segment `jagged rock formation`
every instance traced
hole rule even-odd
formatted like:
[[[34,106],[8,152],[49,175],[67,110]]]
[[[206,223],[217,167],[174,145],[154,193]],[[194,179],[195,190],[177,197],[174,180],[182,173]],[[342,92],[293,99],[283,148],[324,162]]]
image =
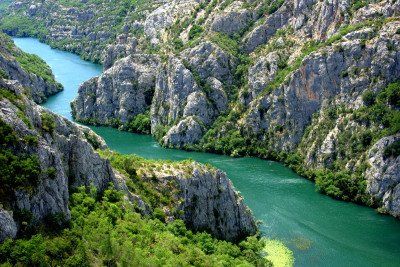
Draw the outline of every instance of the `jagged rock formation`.
[[[16,155],[30,155],[35,159],[37,182],[28,181],[29,185],[20,186],[16,188],[11,187],[3,191],[1,200],[3,207],[15,211],[22,211],[27,212],[32,216],[31,223],[40,222],[53,215],[61,214],[66,221],[70,216],[68,206],[69,188],[83,185],[87,186],[94,185],[100,192],[106,188],[111,181],[116,183],[112,169],[108,162],[95,153],[92,146],[88,140],[99,147],[104,146],[104,142],[88,128],[79,126],[36,105],[25,97],[21,85],[14,82],[2,83],[0,85],[3,90],[7,90],[16,97],[12,98],[2,97],[0,101],[0,119],[2,123],[12,128],[12,134],[19,140],[15,145],[6,144],[6,149],[11,149]],[[20,225],[21,221],[15,218]],[[7,226],[1,225],[2,229]]]
[[[12,40],[8,37],[6,35],[0,34],[0,41],[2,45],[0,48],[0,68],[2,71],[0,74],[3,78],[7,78],[17,80],[25,87],[30,89],[30,94],[36,103],[41,103],[47,99],[47,97],[52,95],[62,90],[62,86],[55,81],[50,69],[42,60],[35,56],[25,54],[16,47],[11,44]],[[24,66],[29,64],[34,65],[34,67],[43,72],[46,76],[33,73],[28,70],[24,69]],[[23,63],[22,67],[19,61]]]
[[[25,84],[10,77],[25,77],[26,72],[21,74],[7,75],[7,79],[0,77],[0,132],[1,160],[0,177],[1,182],[0,197],[0,243],[9,237],[14,238],[18,235],[31,231],[40,224],[62,224],[70,219],[69,198],[71,191],[80,186],[94,187],[99,194],[111,185],[124,192],[127,199],[136,204],[143,214],[152,214],[157,206],[161,206],[161,201],[157,199],[156,204],[145,201],[146,192],[132,191],[127,182],[129,173],[120,173],[113,168],[109,161],[98,154],[94,149],[106,149],[106,143],[90,129],[72,122],[45,109],[33,102],[33,98]],[[183,212],[169,215],[169,221],[180,217],[194,230],[206,230],[220,238],[232,241],[239,240],[256,233],[256,225],[250,212],[224,173],[196,163],[191,163],[191,168],[187,169],[185,164],[174,163],[174,173],[159,172],[152,164],[144,164],[144,168],[153,175],[143,174],[140,179],[158,180],[164,185],[174,181],[174,189],[170,192],[176,200],[176,209]],[[158,61],[150,56],[145,58],[139,55],[146,67],[129,58],[121,62],[121,68],[127,68],[125,74],[119,68],[116,72],[118,64],[109,70],[111,79],[106,72],[100,79],[100,85],[115,78],[117,85],[123,79],[126,84],[128,94],[130,90],[128,82],[138,78],[141,82],[137,87],[138,109],[145,108],[146,94],[154,80],[154,73],[147,71],[149,64],[157,65]],[[14,61],[12,70],[0,66],[1,71],[8,74],[22,70],[18,62]],[[5,47],[0,43],[0,52],[14,47],[12,42]],[[117,73],[117,77],[112,76]]]
[[[152,133],[165,146],[196,149],[235,155],[253,155],[285,161],[302,174],[314,180],[321,191],[333,197],[381,207],[394,216],[399,216],[398,173],[394,171],[384,173],[399,156],[398,152],[392,153],[390,161],[377,156],[373,164],[368,160],[371,149],[381,143],[382,138],[394,138],[398,132],[398,106],[387,96],[391,85],[400,79],[400,2],[387,0],[366,2],[357,0],[309,1],[183,1],[152,1],[120,15],[123,25],[104,20],[104,22],[121,29],[117,38],[108,37],[106,41],[85,44],[75,51],[82,55],[102,53],[106,68],[114,71],[112,77],[119,77],[111,65],[120,66],[122,62],[129,62],[129,56],[136,55],[159,57],[159,66],[150,69],[156,82],[147,88],[152,96],[150,116]],[[129,118],[149,107],[149,102],[142,103],[140,109],[134,96],[127,93],[125,80],[113,85],[102,83],[100,78],[84,85],[74,105],[75,113],[87,122],[108,124],[114,119],[124,124]],[[40,23],[46,22],[51,32],[44,35],[49,43],[62,43],[56,38],[57,26],[67,15],[61,4],[55,4],[59,19],[51,21],[45,13],[30,12],[27,7],[37,2],[32,0],[11,8],[10,16],[29,17]],[[393,119],[383,119],[372,110],[379,110]],[[75,43],[75,35],[68,34],[62,36]],[[98,32],[87,30],[85,38]],[[112,99],[117,103],[112,105],[102,99]],[[386,152],[391,146],[386,142],[382,149]],[[87,27],[78,22],[76,28]],[[48,3],[40,8],[49,10]],[[105,1],[99,10],[105,10]],[[102,47],[111,42],[107,50]],[[139,75],[134,78],[137,83],[140,79]],[[374,99],[366,101],[368,95]],[[14,27],[6,27],[7,32]]]
[[[368,182],[368,186],[367,189],[369,193],[377,198],[382,200],[382,206],[385,212],[389,212],[396,217],[400,217],[400,164],[400,157],[385,156],[385,148],[400,140],[400,135],[398,134],[394,136],[385,137],[378,141],[370,150],[368,156],[368,161],[371,166],[366,173],[366,178]]]
[[[79,96],[72,104],[73,117],[79,121],[86,121],[91,120],[97,123],[104,124],[111,124],[112,121],[117,120],[124,124],[137,114],[144,113],[150,106],[154,92],[154,88],[159,61],[157,58],[150,55],[131,55],[116,62],[112,67],[108,69],[98,78],[93,78],[82,85],[79,90]]]
[[[181,218],[189,228],[198,231],[206,231],[221,239],[232,241],[237,241],[256,233],[257,228],[250,211],[244,204],[242,198],[235,190],[224,172],[211,167],[188,160],[180,162],[146,160],[139,158],[125,157],[112,152],[105,151],[104,157],[109,158],[112,164],[127,177],[127,187],[132,194],[136,194],[143,199],[163,199],[156,202],[149,200],[150,209],[162,210],[166,221],[171,221],[177,218]],[[147,192],[138,192],[137,187],[131,185],[129,179],[136,182],[139,187],[143,183],[149,188]],[[129,162],[125,165],[130,167],[121,167],[120,161]]]
[[[1,242],[7,237],[15,237],[23,222],[18,218],[14,218],[8,210],[29,212],[32,217],[30,223],[34,224],[45,221],[51,216],[61,215],[64,221],[70,218],[68,205],[70,188],[75,188],[79,186],[93,186],[100,192],[107,188],[110,182],[127,193],[130,200],[138,203],[145,213],[152,212],[148,204],[141,199],[140,194],[130,193],[125,183],[125,178],[113,170],[109,162],[98,155],[92,148],[105,148],[105,142],[88,128],[78,125],[50,112],[28,100],[24,95],[22,87],[17,83],[11,81],[5,82],[1,81],[0,87],[15,95],[15,98],[2,97],[0,101],[0,118],[1,122],[11,127],[13,133],[20,141],[14,146],[6,148],[14,150],[16,154],[28,154],[37,156],[39,173],[38,181],[28,187],[11,188],[10,192],[2,192],[2,209],[0,213]],[[183,219],[189,227],[195,230],[206,230],[218,237],[228,240],[237,240],[256,233],[256,227],[251,213],[234,190],[232,185],[224,173],[216,170],[207,170],[204,166],[194,163],[193,169],[190,173],[182,168],[176,167],[177,173],[173,175],[166,175],[162,173],[157,173],[156,177],[164,182],[175,180],[177,184],[176,198],[181,200],[179,208],[183,211]],[[19,109],[24,105],[24,113]],[[155,179],[152,175],[149,179]]]
[[[223,239],[234,241],[250,235],[254,235],[256,231],[256,227],[251,215],[251,211],[243,204],[242,199],[234,190],[230,181],[224,173],[218,170],[207,170],[204,165],[194,164],[190,179],[180,176],[176,177],[181,193],[179,194],[184,200],[181,205],[180,209],[184,211],[183,219],[190,228],[197,230],[206,230]]]

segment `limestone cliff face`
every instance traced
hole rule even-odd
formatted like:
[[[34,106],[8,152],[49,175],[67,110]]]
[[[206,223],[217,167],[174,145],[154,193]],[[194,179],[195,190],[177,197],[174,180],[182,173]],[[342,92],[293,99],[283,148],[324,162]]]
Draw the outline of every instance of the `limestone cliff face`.
[[[359,189],[369,196],[371,201],[358,201],[363,203],[372,202],[383,207],[394,216],[398,216],[397,172],[384,172],[393,162],[377,156],[374,165],[367,160],[372,147],[379,144],[382,138],[390,138],[398,134],[386,123],[369,121],[359,115],[367,113],[368,106],[363,100],[363,95],[379,95],[390,84],[400,79],[399,33],[400,2],[388,0],[370,2],[344,0],[322,1],[307,0],[265,1],[151,1],[117,16],[124,22],[119,24],[98,16],[85,21],[102,25],[92,31],[77,18],[85,10],[77,8],[68,13],[71,7],[55,4],[52,8],[60,19],[50,20],[43,10],[50,10],[49,4],[42,4],[38,12],[30,11],[29,5],[38,6],[37,1],[31,0],[10,8],[10,14],[27,17],[49,24],[50,33],[44,34],[50,43],[58,43],[63,37],[73,41],[94,38],[77,49],[77,43],[73,42],[74,51],[84,55],[99,55],[107,70],[102,77],[90,81],[82,86],[79,97],[74,103],[76,117],[89,122],[108,124],[110,120],[119,120],[123,123],[150,106],[151,131],[164,146],[199,149],[235,155],[255,155],[265,157],[275,157],[282,152],[298,155],[302,166],[311,172],[322,169],[337,174],[344,171],[362,176]],[[105,25],[119,28],[118,36],[102,38],[99,29],[104,29]],[[357,147],[356,141],[349,142],[351,135],[363,137],[361,148],[343,149],[347,146]],[[140,87],[142,74],[148,72],[155,81]],[[73,27],[68,21],[63,29],[57,25],[69,16],[77,19]],[[145,65],[141,58],[148,58],[150,53],[156,64]],[[100,1],[98,10],[99,14],[107,10],[107,3]],[[138,75],[125,75],[128,70],[143,68]],[[151,100],[142,101],[143,91],[150,92]],[[74,27],[80,30],[80,35],[73,35],[70,30]],[[384,104],[397,111],[397,106]]]
[[[154,92],[156,74],[159,64],[159,59],[150,55],[132,55],[125,58],[118,60],[112,67],[108,69],[99,77],[93,78],[82,85],[79,90],[79,96],[72,104],[72,108],[73,116],[79,121],[86,121],[91,120],[96,123],[105,124],[111,124],[112,121],[117,120],[124,124],[128,122],[131,118],[140,113],[144,113],[150,106]]]
[[[190,228],[197,230],[208,230],[216,236],[220,238],[232,241],[239,240],[247,236],[255,234],[257,228],[253,219],[249,208],[243,204],[243,200],[233,188],[231,181],[227,178],[226,174],[218,170],[211,171],[205,170],[205,166],[196,165],[193,169],[190,179],[176,177],[181,191],[180,195],[184,200],[180,207],[184,212],[183,219]]]
[[[389,213],[396,217],[400,217],[400,156],[385,156],[385,149],[396,142],[399,142],[400,138],[399,134],[393,136],[385,137],[378,141],[370,150],[368,156],[368,161],[371,166],[365,175],[368,182],[368,185],[367,189],[370,194],[382,201],[382,206],[384,211]]]
[[[232,241],[238,241],[249,235],[253,235],[257,232],[257,228],[251,212],[247,206],[243,203],[243,199],[235,190],[231,182],[228,178],[225,173],[212,167],[190,161],[178,162],[177,163],[158,161],[159,162],[142,163],[136,168],[137,178],[145,182],[164,197],[171,198],[170,204],[157,205],[164,211],[167,222],[176,218],[182,219],[190,229],[197,231],[206,231],[221,239]],[[151,167],[151,165],[156,165],[156,167]]]
[[[310,55],[303,60],[300,67],[287,78],[286,83],[275,89],[272,93],[263,95],[262,92],[249,104],[249,108],[241,123],[250,131],[257,134],[264,132],[269,132],[277,126],[282,126],[281,132],[269,134],[270,143],[277,151],[292,150],[297,147],[304,135],[304,131],[311,121],[312,115],[321,109],[326,108],[334,101],[334,105],[343,105],[352,109],[357,109],[357,103],[362,106],[361,95],[367,90],[380,91],[389,83],[397,80],[400,75],[400,36],[395,33],[400,24],[397,22],[386,24],[378,33],[369,28],[354,32],[345,36],[343,41],[331,47],[323,48],[319,51]],[[253,69],[255,73],[262,71],[262,65],[258,69],[257,64]],[[393,43],[394,50],[389,49]],[[379,76],[379,82],[375,78]]]
[[[151,214],[153,211],[140,195],[131,193],[125,182],[127,178],[113,169],[108,160],[99,156],[93,149],[106,147],[104,141],[87,127],[80,126],[37,105],[26,97],[20,84],[16,81],[6,81],[0,80],[0,87],[15,96],[9,98],[4,96],[0,100],[0,121],[11,128],[18,141],[15,145],[6,145],[6,149],[10,149],[17,155],[30,155],[36,157],[38,161],[39,176],[37,182],[29,187],[8,188],[7,195],[1,192],[0,225],[1,232],[0,242],[9,237],[13,238],[27,225],[36,225],[47,221],[50,217],[56,216],[66,222],[70,217],[70,212],[68,207],[70,190],[79,186],[94,186],[99,193],[112,184],[117,188],[124,191],[128,199],[138,204],[144,214]],[[170,219],[180,218],[184,220],[188,227],[196,231],[205,230],[220,238],[232,241],[238,240],[256,233],[257,229],[251,213],[235,190],[226,175],[220,171],[208,168],[194,162],[191,171],[179,166],[173,174],[159,172],[151,166],[146,167],[153,173],[157,171],[156,176],[147,177],[150,179],[159,179],[162,184],[168,184],[172,179],[176,184],[176,190],[173,197],[177,199],[176,208],[183,211],[182,215],[173,215]],[[16,215],[22,212],[32,215],[28,223]],[[145,174],[141,179],[147,179]]]
[[[24,61],[25,65],[30,64],[37,68],[46,68],[50,71],[47,65],[39,59],[31,55],[26,54],[13,45],[10,38],[0,33],[0,41],[2,44],[0,47],[0,68],[2,71],[3,78],[7,78],[17,80],[25,87],[30,89],[30,94],[36,103],[41,103],[47,99],[47,97],[52,95],[62,90],[62,86],[54,81],[54,76],[49,73],[49,78],[53,80],[46,80],[42,77],[24,69],[17,60]],[[37,62],[31,61],[33,57],[42,64],[41,66],[37,65]],[[42,69],[41,71],[47,71]]]
[[[0,73],[6,73],[6,77],[0,77],[0,144],[2,151],[1,159],[2,185],[0,192],[0,243],[7,238],[14,238],[42,224],[54,223],[60,226],[70,219],[69,198],[71,191],[80,186],[93,187],[100,193],[111,185],[123,191],[129,200],[136,203],[144,214],[150,215],[155,211],[141,197],[142,192],[131,192],[126,182],[128,178],[114,169],[108,160],[100,156],[95,150],[107,148],[105,142],[90,129],[76,124],[41,107],[34,102],[34,94],[28,93],[41,88],[30,88],[23,78],[33,74],[25,72],[13,57],[7,58],[2,54],[8,60],[6,65],[0,65]],[[177,200],[176,209],[183,212],[170,215],[168,220],[183,219],[190,228],[196,231],[205,230],[220,238],[235,241],[256,233],[257,229],[252,215],[223,172],[194,163],[189,171],[177,163],[176,172],[171,175],[159,171],[156,176],[162,185],[173,180],[176,186],[172,196]],[[120,108],[119,117],[122,121],[130,116],[142,112],[149,107],[155,81],[155,73],[159,62],[156,57],[138,55],[128,57],[118,61],[100,77],[86,83],[80,88],[90,94],[104,94],[101,98],[110,103],[121,103],[113,98],[123,96],[126,100],[126,105]],[[100,118],[109,119],[103,103],[91,103],[86,99],[77,98],[74,105],[85,105],[85,113],[79,114],[80,118],[87,116],[89,111],[95,109],[98,105],[100,109],[93,111]],[[111,96],[105,88],[111,87],[114,83],[116,91]],[[143,175],[142,179],[154,179],[154,176]],[[1,43],[0,52],[9,51]],[[126,84],[125,91],[120,92],[122,83]],[[156,171],[152,165],[148,165],[147,170]],[[24,162],[20,167],[13,167],[19,162]],[[8,47],[15,49],[11,41]]]
[[[70,187],[72,188],[83,185],[88,186],[93,185],[101,192],[111,182],[116,184],[113,171],[109,163],[94,152],[91,142],[99,147],[104,146],[104,141],[96,135],[88,128],[77,125],[61,117],[54,114],[35,104],[24,95],[22,86],[17,82],[8,81],[0,84],[3,89],[15,95],[18,100],[2,97],[0,101],[0,121],[11,127],[15,135],[20,140],[27,140],[30,136],[33,141],[29,142],[18,141],[17,145],[8,147],[17,155],[22,154],[32,155],[37,158],[40,172],[37,183],[31,189],[21,188],[12,188],[8,195],[2,200],[3,208],[16,212],[21,211],[28,212],[32,217],[30,223],[34,224],[46,220],[49,216],[61,214],[64,220],[68,220],[70,216],[68,205]],[[7,229],[13,225],[20,227],[22,222],[12,218],[12,213],[1,211],[4,224],[0,225],[0,229]],[[7,236],[15,237],[17,230],[6,230]],[[8,224],[7,220],[13,222]],[[23,105],[24,110],[20,110]]]

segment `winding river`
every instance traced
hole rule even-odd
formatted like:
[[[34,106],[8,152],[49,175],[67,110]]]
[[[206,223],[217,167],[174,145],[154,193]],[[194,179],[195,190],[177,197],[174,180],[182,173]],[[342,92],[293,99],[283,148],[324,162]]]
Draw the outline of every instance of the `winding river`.
[[[134,153],[146,158],[179,160],[189,158],[205,163],[210,163],[226,172],[235,186],[245,198],[245,202],[253,211],[256,218],[262,222],[261,229],[263,235],[281,240],[295,252],[295,266],[400,266],[400,221],[388,216],[379,215],[372,209],[348,203],[333,200],[316,192],[313,183],[300,177],[279,163],[252,158],[235,158],[205,153],[188,152],[162,148],[149,136],[132,134],[105,127],[93,127],[91,128],[104,138],[110,148],[121,153]],[[26,52],[36,54],[45,60],[51,67],[58,81],[64,85],[64,91],[50,98],[44,106],[57,113],[71,119],[70,108],[70,102],[77,94],[79,84],[86,80],[101,73],[101,66],[84,61],[74,54],[52,49],[47,45],[41,43],[35,39],[27,38],[14,38],[16,45]]]

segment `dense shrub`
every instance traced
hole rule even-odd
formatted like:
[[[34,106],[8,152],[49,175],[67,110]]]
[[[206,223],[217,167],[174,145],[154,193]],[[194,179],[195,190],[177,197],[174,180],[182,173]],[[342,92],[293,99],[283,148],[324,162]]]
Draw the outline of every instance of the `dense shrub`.
[[[13,240],[6,240],[0,247],[0,263],[31,265],[88,266],[94,263],[98,265],[115,266],[119,265],[128,266],[215,266],[219,265],[230,266],[270,266],[270,262],[263,258],[262,253],[264,242],[254,237],[250,237],[238,244],[218,240],[205,233],[194,233],[186,228],[183,222],[179,220],[166,224],[156,219],[144,217],[137,213],[132,205],[122,200],[121,194],[113,189],[106,190],[100,200],[96,201],[96,192],[91,189],[89,193],[83,187],[71,196],[71,226],[56,235],[37,234],[28,239]],[[55,217],[53,222],[57,224],[61,218]]]
[[[136,115],[136,116],[132,118],[126,126],[125,125],[126,130],[137,133],[146,134],[150,134],[151,128],[151,123],[149,111],[145,113]]]
[[[49,133],[53,133],[54,130],[56,126],[55,120],[54,116],[49,113],[44,112],[44,113],[41,114],[42,125],[42,129],[45,131]]]
[[[54,77],[50,68],[41,58],[35,55],[22,52],[17,52],[19,53],[15,54],[15,58],[21,66],[22,68],[28,72],[32,73],[44,79],[45,81],[55,83]]]
[[[366,106],[370,106],[374,104],[375,102],[375,94],[371,91],[367,91],[363,93],[362,98],[363,101]]]
[[[196,24],[194,24],[191,28],[189,32],[189,40],[191,40],[201,35],[201,34],[204,30],[203,27],[200,26]]]
[[[24,189],[29,190],[33,188],[37,185],[41,171],[38,156],[24,153],[17,153],[11,149],[17,149],[20,141],[16,134],[10,126],[1,120],[0,121],[0,185],[0,200],[5,200],[12,197],[14,189]]]

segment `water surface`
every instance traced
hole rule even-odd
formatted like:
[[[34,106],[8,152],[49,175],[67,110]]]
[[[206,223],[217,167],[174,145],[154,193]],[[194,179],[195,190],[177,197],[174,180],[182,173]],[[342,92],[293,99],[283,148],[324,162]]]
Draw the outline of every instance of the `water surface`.
[[[104,138],[110,148],[124,154],[134,153],[146,158],[179,160],[190,158],[205,163],[210,163],[226,172],[237,189],[244,196],[246,204],[252,209],[256,218],[262,222],[261,229],[263,235],[281,240],[295,252],[295,266],[400,266],[400,221],[388,216],[379,215],[372,209],[353,204],[333,200],[323,195],[316,193],[313,183],[300,177],[279,163],[252,158],[232,158],[224,156],[205,153],[189,152],[162,148],[149,136],[132,134],[105,127],[91,127]],[[48,46],[30,38],[14,38],[16,45],[26,52],[37,54],[49,64],[55,74],[57,80],[64,85],[65,90],[49,99],[44,106],[59,114],[71,119],[70,110],[70,102],[77,94],[79,84],[92,77],[100,74],[101,66],[84,61],[77,56],[70,53],[52,49]]]

